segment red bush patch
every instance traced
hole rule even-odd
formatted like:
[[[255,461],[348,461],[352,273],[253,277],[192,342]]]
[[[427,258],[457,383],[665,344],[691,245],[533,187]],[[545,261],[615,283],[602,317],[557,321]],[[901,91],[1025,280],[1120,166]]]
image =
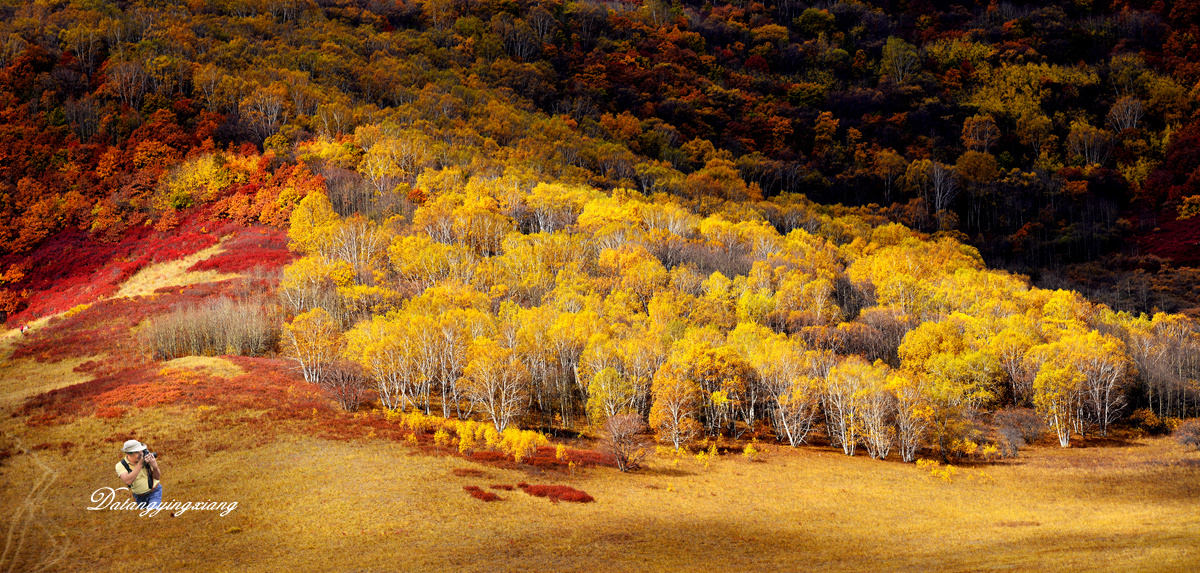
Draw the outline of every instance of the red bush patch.
[[[174,405],[214,407],[213,413],[233,413],[245,410],[267,410],[261,417],[246,418],[245,423],[262,425],[270,422],[289,421],[311,422],[313,429],[323,429],[325,421],[339,421],[339,412],[332,407],[318,388],[305,382],[289,371],[284,360],[225,356],[246,372],[231,379],[214,376],[203,370],[176,370],[160,374],[161,366],[153,364],[138,368],[110,368],[102,363],[85,364],[80,368],[99,374],[96,379],[30,397],[17,413],[27,416],[29,425],[49,425],[65,423],[93,412],[102,417],[117,417],[127,409]],[[359,433],[367,433],[373,427],[369,424],[353,424]]]
[[[105,419],[121,418],[126,412],[126,410],[122,408],[113,406],[114,407],[107,407],[99,408],[95,413],[95,417]]]
[[[0,273],[16,264],[25,270],[25,276],[7,289],[13,293],[22,293],[20,303],[6,321],[10,327],[47,315],[63,312],[81,304],[92,302],[115,293],[120,284],[147,265],[174,260],[190,255],[216,243],[217,237],[241,227],[225,225],[219,229],[210,229],[213,225],[202,209],[189,214],[175,232],[163,233],[146,226],[131,227],[118,243],[108,243],[95,240],[82,231],[70,229],[49,238],[27,255],[0,255]]]
[[[464,486],[463,488],[471,496],[482,501],[489,502],[498,501],[502,499],[494,493],[483,490],[477,486]]]
[[[1137,238],[1143,252],[1172,260],[1176,266],[1195,266],[1200,264],[1200,249],[1194,248],[1200,241],[1200,218],[1170,220],[1174,214],[1168,213],[1158,222],[1157,229],[1152,232],[1143,234]]]
[[[582,503],[586,503],[595,502],[594,498],[585,492],[573,488],[568,486],[558,485],[530,485],[523,482],[517,485],[527,494],[537,497],[544,497],[548,498],[553,502],[564,501]]]
[[[40,362],[56,362],[66,358],[108,355],[109,369],[143,364],[142,343],[131,330],[148,318],[169,313],[179,305],[200,304],[211,297],[227,296],[235,298],[249,287],[245,281],[234,279],[215,283],[160,289],[155,296],[103,300],[68,318],[55,318],[23,339],[13,353],[12,358],[33,358]],[[89,361],[80,370],[96,373],[97,362]]]
[[[287,236],[285,230],[271,227],[252,227],[242,231],[225,243],[222,250],[214,256],[193,265],[189,270],[194,271],[214,270],[223,273],[241,273],[257,268],[268,270],[278,269],[292,262],[294,256],[287,247]]]
[[[538,448],[535,454],[523,462],[527,465],[546,470],[567,470],[572,463],[579,468],[606,467],[616,467],[615,459],[611,454],[590,450],[567,449],[565,459],[560,460],[557,456],[557,451],[555,447],[544,446]]]
[[[509,456],[501,452],[485,451],[478,451],[470,454],[468,458],[474,461],[487,463],[488,462],[500,462],[509,460]]]
[[[513,491],[514,489],[513,485],[498,484],[495,484],[488,486],[492,489],[502,490],[509,491]]]
[[[519,464],[513,461],[512,457],[502,452],[484,451],[479,451],[466,455],[467,459],[492,466],[513,469],[527,466],[545,470],[551,470],[564,472],[568,471],[573,463],[575,468],[610,467],[616,468],[615,460],[610,454],[589,450],[567,449],[565,459],[558,459],[556,447],[543,446],[538,448],[533,456],[526,458]]]

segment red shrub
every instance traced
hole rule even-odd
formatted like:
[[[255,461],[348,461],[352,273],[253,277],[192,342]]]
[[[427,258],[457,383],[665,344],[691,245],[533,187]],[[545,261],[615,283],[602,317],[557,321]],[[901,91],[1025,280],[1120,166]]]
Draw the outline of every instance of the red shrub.
[[[56,449],[60,450],[63,453],[69,453],[72,448],[75,447],[75,443],[68,441],[56,443],[58,444],[45,442],[34,446],[31,450],[36,451],[42,451]]]
[[[161,233],[147,226],[132,226],[118,243],[97,242],[81,231],[72,229],[64,231],[46,240],[32,252],[23,256],[11,255],[0,258],[0,270],[17,264],[26,269],[24,278],[12,286],[13,292],[29,292],[28,297],[18,311],[7,317],[7,325],[15,325],[50,314],[56,314],[113,294],[121,283],[149,264],[179,259],[216,243],[217,234],[207,232],[206,214],[202,211],[196,211],[189,215],[174,233]]]
[[[482,501],[488,502],[497,501],[502,499],[497,494],[487,491],[485,491],[476,486],[465,486],[462,488],[470,494],[473,497]]]
[[[1172,260],[1174,266],[1200,266],[1200,249],[1194,248],[1200,241],[1200,218],[1166,220],[1162,220],[1158,221],[1153,233],[1146,233],[1137,238],[1143,252]]]
[[[29,399],[16,413],[28,416],[27,424],[32,426],[37,425],[51,425],[71,422],[76,417],[96,409],[94,400],[98,397],[122,390],[129,384],[129,380],[138,380],[148,372],[144,370],[122,372],[123,376],[106,376],[82,383],[40,394]]]
[[[106,419],[113,419],[122,417],[126,413],[125,409],[118,407],[106,407],[100,408],[95,412],[95,417]]]
[[[403,441],[408,434],[393,424],[389,424],[383,416],[376,412],[368,412],[366,417],[355,417],[351,414],[334,410],[330,412],[330,416],[313,424],[313,428],[323,438],[345,441],[378,438],[396,441]]]
[[[595,501],[593,497],[586,493],[579,490],[574,490],[570,491],[564,492],[557,498],[563,501],[581,503],[589,503]]]
[[[117,432],[103,439],[102,442],[111,444],[120,443],[130,439],[140,439],[138,433],[132,430],[125,432]]]
[[[567,470],[572,462],[577,467],[587,468],[596,467],[616,467],[616,459],[610,454],[589,450],[566,449],[566,459],[558,459],[556,447],[539,447],[534,455],[526,460],[525,464],[544,470]]]
[[[523,482],[517,485],[527,494],[537,497],[548,497],[552,502],[563,501],[582,503],[587,503],[595,501],[593,497],[586,493],[568,486],[558,485],[530,485]]]
[[[474,461],[487,463],[488,462],[499,462],[506,461],[510,459],[507,455],[501,452],[483,451],[477,451],[479,452],[474,452],[469,455],[469,459]]]
[[[172,312],[178,306],[201,303],[209,297],[227,296],[236,299],[239,292],[248,289],[246,280],[232,279],[215,283],[160,289],[155,296],[106,300],[96,303],[72,317],[51,319],[45,327],[35,330],[19,341],[20,345],[14,351],[13,358],[31,357],[42,362],[55,362],[65,358],[108,355],[110,364],[122,368],[143,363],[142,342],[133,334],[132,329],[146,319]],[[94,363],[89,361],[79,371],[96,372]]]
[[[16,413],[27,417],[30,425],[62,424],[93,412],[100,417],[118,417],[128,409],[170,405],[211,406],[214,413],[230,413],[245,410],[267,410],[261,417],[247,417],[245,423],[265,425],[272,422],[299,421],[310,423],[315,431],[343,425],[352,428],[355,437],[367,434],[374,428],[378,432],[388,428],[379,421],[369,418],[352,423],[342,419],[317,387],[306,383],[293,373],[288,373],[284,361],[277,359],[224,357],[241,367],[246,373],[229,379],[214,376],[203,370],[175,370],[162,374],[156,364],[138,367],[109,366],[104,363],[89,362],[87,370],[98,375],[96,379],[37,395],[29,399]]]
[[[496,484],[488,486],[492,489],[511,491],[515,489],[512,485]]]
[[[192,266],[189,270],[194,271],[213,270],[224,273],[240,273],[256,268],[271,270],[277,269],[291,263],[295,257],[288,248],[286,230],[270,227],[250,227],[239,232],[225,243],[221,252]]]

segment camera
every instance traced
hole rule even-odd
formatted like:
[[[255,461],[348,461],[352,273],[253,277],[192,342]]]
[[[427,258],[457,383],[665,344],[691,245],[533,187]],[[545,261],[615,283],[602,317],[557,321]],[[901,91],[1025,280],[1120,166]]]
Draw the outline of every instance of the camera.
[[[141,451],[144,460],[147,456],[153,456],[157,459],[157,453],[155,452],[151,452],[150,450],[146,449]]]

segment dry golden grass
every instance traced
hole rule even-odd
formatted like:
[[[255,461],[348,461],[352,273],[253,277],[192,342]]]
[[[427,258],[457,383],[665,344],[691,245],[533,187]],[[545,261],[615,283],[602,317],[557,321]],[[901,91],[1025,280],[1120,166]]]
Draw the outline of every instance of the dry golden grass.
[[[91,375],[73,371],[78,365],[98,357],[87,358],[69,359],[54,363],[39,363],[30,358],[11,360],[6,358],[0,361],[0,406],[10,407],[17,405],[25,399],[37,394],[91,380]]]
[[[911,465],[846,457],[827,449],[766,447],[763,462],[725,455],[706,469],[692,459],[655,459],[648,469],[629,474],[597,468],[573,476],[479,466],[458,458],[421,455],[406,445],[384,441],[338,442],[296,435],[265,442],[252,430],[199,409],[141,410],[117,421],[87,418],[53,428],[24,428],[11,419],[2,422],[6,441],[45,448],[9,458],[0,468],[0,502],[7,513],[23,507],[15,534],[24,544],[6,553],[0,569],[31,570],[40,563],[55,571],[109,570],[137,562],[141,568],[178,571],[418,571],[458,569],[467,571],[842,570],[1194,571],[1199,568],[1200,453],[1189,453],[1169,439],[1148,439],[1126,447],[1070,449],[1034,448],[1012,463],[962,468],[949,483]],[[119,485],[112,471],[121,441],[132,433],[161,452],[167,500],[238,501],[238,508],[225,517],[206,511],[141,518],[133,512],[88,511],[93,490]],[[595,504],[554,503],[516,491],[497,491],[505,500],[486,504],[467,495],[462,486],[522,483],[564,484],[589,492]],[[27,487],[31,476],[54,476],[53,486],[35,490]],[[481,469],[489,477],[458,477],[453,469]]]
[[[181,286],[219,281],[237,276],[236,274],[225,274],[214,271],[188,272],[187,269],[199,262],[205,260],[222,251],[226,238],[222,238],[217,244],[180,259],[147,266],[124,282],[114,297],[129,297],[153,294],[158,289],[171,286]]]
[[[188,356],[175,359],[162,363],[162,370],[168,372],[172,371],[193,370],[205,371],[215,376],[230,378],[246,373],[243,369],[226,359],[219,357],[195,356]]]

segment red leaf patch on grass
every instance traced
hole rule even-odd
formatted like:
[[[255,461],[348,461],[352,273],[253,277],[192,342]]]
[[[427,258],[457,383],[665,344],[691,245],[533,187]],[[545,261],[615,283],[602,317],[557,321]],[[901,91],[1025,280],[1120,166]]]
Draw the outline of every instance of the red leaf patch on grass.
[[[285,230],[272,227],[252,227],[241,231],[233,238],[227,241],[221,251],[213,256],[197,263],[187,270],[192,271],[201,271],[212,270],[224,273],[241,273],[257,268],[268,270],[277,270],[292,262],[295,257],[287,246],[287,236]]]
[[[586,503],[595,502],[594,498],[585,492],[576,489],[569,486],[559,485],[532,485],[522,482],[516,485],[528,494],[537,497],[544,497],[548,498],[553,502],[564,501],[580,503]]]
[[[464,486],[463,489],[468,492],[468,494],[475,498],[485,502],[490,502],[502,500],[496,493],[483,490],[477,486]]]
[[[120,284],[148,265],[175,260],[195,253],[216,243],[219,236],[242,228],[229,223],[213,224],[204,210],[197,210],[187,215],[183,223],[172,233],[157,232],[152,227],[140,226],[130,228],[120,241],[111,243],[95,240],[82,231],[69,229],[48,238],[31,253],[0,255],[0,273],[16,264],[26,269],[24,278],[5,288],[12,293],[20,294],[21,302],[12,314],[5,318],[10,327],[47,315],[60,313],[82,304],[89,303],[116,293]]]

